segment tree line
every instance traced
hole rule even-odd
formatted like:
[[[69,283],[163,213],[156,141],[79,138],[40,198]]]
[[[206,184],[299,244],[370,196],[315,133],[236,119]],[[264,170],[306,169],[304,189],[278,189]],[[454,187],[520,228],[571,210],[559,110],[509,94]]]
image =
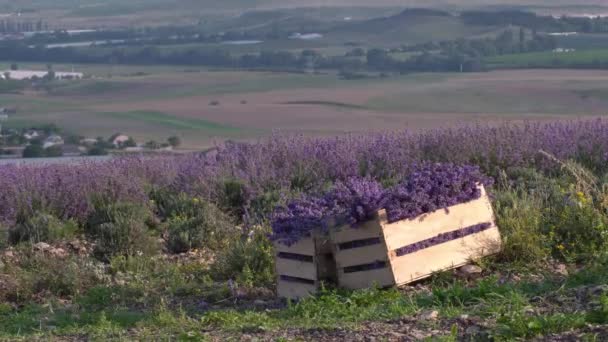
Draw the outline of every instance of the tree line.
[[[608,32],[608,18],[599,16],[595,17],[571,17],[567,16],[557,17],[540,15],[530,12],[514,10],[506,11],[468,11],[461,13],[460,17],[468,24],[472,25],[495,26],[515,25],[546,32],[572,32],[595,33],[604,33]]]

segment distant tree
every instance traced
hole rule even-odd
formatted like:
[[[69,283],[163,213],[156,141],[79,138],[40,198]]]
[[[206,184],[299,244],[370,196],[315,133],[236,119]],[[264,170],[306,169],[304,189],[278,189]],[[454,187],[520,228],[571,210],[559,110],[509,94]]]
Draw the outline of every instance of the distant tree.
[[[43,80],[47,81],[51,81],[55,79],[56,77],[56,75],[54,71],[53,70],[49,70],[47,73],[47,74],[44,75]]]
[[[19,68],[17,63],[12,63],[10,67],[10,70],[15,71],[19,69],[17,68]]]
[[[45,157],[45,151],[42,145],[36,144],[31,144],[26,147],[23,151],[23,158],[38,158]]]
[[[137,147],[137,144],[135,140],[131,137],[128,137],[130,138],[123,143],[121,145],[122,148]]]
[[[59,157],[63,156],[63,148],[59,145],[53,145],[55,146],[51,146],[45,149],[45,156],[48,157]]]
[[[75,145],[79,145],[80,143],[84,138],[84,136],[80,136],[71,134],[64,139],[67,144]]]
[[[145,146],[146,148],[156,150],[154,149],[158,149],[162,146],[159,143],[153,140],[146,142]]]
[[[107,155],[108,153],[108,151],[102,147],[98,146],[94,146],[88,150],[87,155],[92,156],[98,156]]]
[[[39,129],[43,131],[45,135],[49,135],[62,133],[61,132],[61,128],[59,128],[56,124],[52,123],[50,124],[46,124],[40,127]]]
[[[172,136],[168,138],[167,141],[171,147],[172,146],[174,148],[179,147],[181,144],[181,139],[177,136]]]

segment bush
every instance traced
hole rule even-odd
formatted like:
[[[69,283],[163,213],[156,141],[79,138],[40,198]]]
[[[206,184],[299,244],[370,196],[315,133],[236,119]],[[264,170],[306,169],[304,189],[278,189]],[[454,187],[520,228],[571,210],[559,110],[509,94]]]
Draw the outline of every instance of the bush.
[[[43,212],[37,211],[32,214],[20,214],[18,218],[15,226],[9,229],[8,236],[9,243],[14,245],[23,242],[28,241],[33,243],[42,242],[52,242],[64,238],[71,237],[77,232],[78,228],[77,224],[72,221],[65,223],[54,216]]]
[[[46,157],[59,157],[63,156],[63,150],[62,146],[56,145],[52,146],[51,146],[45,149],[45,153],[44,153]]]
[[[20,304],[36,299],[49,299],[49,296],[68,298],[82,293],[102,281],[102,274],[98,266],[88,260],[75,257],[61,258],[33,251],[27,248],[17,250],[19,258],[7,265],[1,273],[7,276],[0,292],[0,302],[8,301]]]
[[[111,257],[116,255],[131,256],[138,254],[150,255],[158,252],[158,245],[155,239],[152,237],[146,224],[150,220],[151,212],[145,207],[132,203],[125,203],[123,202],[113,203],[107,200],[100,200],[98,199],[94,201],[94,210],[87,220],[86,227],[86,233],[96,241],[95,252],[95,256],[101,260],[105,261],[109,261]]]
[[[28,146],[23,150],[22,158],[40,158],[45,157],[45,152],[44,148],[40,145],[37,144],[33,144]]]
[[[269,233],[268,229],[258,227],[251,230],[249,234],[239,239],[232,240],[231,244],[218,256],[211,269],[213,277],[222,280],[232,279],[237,281],[240,285],[251,286],[271,286],[274,282],[274,247],[267,237]]]
[[[195,198],[191,198],[187,195],[183,193],[173,197],[165,203],[170,202],[169,206],[165,207],[163,211],[168,214],[167,227],[168,232],[167,237],[167,246],[170,251],[174,253],[182,253],[194,249],[206,247],[213,250],[217,250],[226,247],[228,237],[235,236],[235,228],[230,217],[221,211],[214,205],[205,201]]]
[[[228,212],[238,219],[242,219],[245,212],[244,209],[249,199],[245,184],[243,182],[236,179],[228,179],[221,182],[220,199],[221,208]]]
[[[500,257],[505,261],[528,263],[541,262],[549,257],[551,253],[550,242],[548,237],[543,231],[543,202],[538,196],[529,194],[524,191],[512,190],[500,191],[495,194],[494,206],[496,217],[497,225],[501,231],[503,242],[503,249]]]

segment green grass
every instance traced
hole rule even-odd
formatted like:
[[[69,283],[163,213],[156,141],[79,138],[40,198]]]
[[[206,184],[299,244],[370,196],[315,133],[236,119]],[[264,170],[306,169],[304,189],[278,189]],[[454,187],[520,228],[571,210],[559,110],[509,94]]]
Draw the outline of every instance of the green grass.
[[[294,329],[323,329],[346,328],[355,331],[366,321],[384,321],[415,315],[424,310],[438,310],[441,318],[455,318],[464,313],[482,319],[496,319],[496,324],[490,333],[500,342],[519,338],[529,338],[581,328],[590,323],[606,323],[608,317],[605,312],[551,312],[540,314],[530,314],[525,311],[532,306],[531,299],[563,293],[582,285],[602,284],[608,282],[608,274],[604,262],[586,268],[562,281],[549,278],[539,282],[529,281],[499,284],[497,278],[491,277],[480,281],[473,287],[459,281],[446,281],[439,277],[431,284],[432,292],[428,294],[408,294],[395,289],[387,290],[371,289],[352,292],[344,291],[328,291],[315,298],[292,304],[283,309],[265,310],[215,310],[205,313],[187,313],[178,309],[170,309],[160,301],[154,310],[140,311],[113,306],[96,291],[91,291],[78,299],[79,306],[67,308],[58,303],[43,306],[32,305],[19,309],[0,307],[0,338],[17,338],[84,335],[105,338],[112,336],[127,336],[140,338],[149,334],[160,334],[167,337],[192,336],[201,338],[199,332],[204,330],[239,334],[247,332],[276,331],[287,328]],[[102,296],[125,296],[112,291]]]
[[[68,96],[82,96],[93,95],[97,96],[112,93],[127,91],[130,87],[127,82],[105,81],[99,81],[80,80],[76,81],[71,81],[63,82],[52,88],[51,93],[53,95]]]
[[[199,119],[179,118],[165,113],[154,111],[131,111],[129,112],[106,112],[96,114],[102,117],[112,118],[122,120],[135,121],[143,123],[161,126],[168,129],[187,130],[197,130],[213,132],[218,134],[235,133],[240,129],[212,122],[207,120]]]

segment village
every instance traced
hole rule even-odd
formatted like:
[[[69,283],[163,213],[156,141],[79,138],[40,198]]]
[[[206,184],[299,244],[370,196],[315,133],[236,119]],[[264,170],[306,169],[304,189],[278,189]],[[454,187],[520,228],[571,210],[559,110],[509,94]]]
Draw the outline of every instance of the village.
[[[0,159],[35,158],[73,157],[86,156],[101,156],[110,154],[125,153],[160,152],[172,151],[181,144],[181,139],[176,136],[169,137],[165,142],[150,141],[143,143],[139,143],[131,136],[121,133],[117,133],[107,138],[101,137],[86,137],[65,133],[58,126],[51,124],[21,129],[5,129],[1,126],[1,122],[7,119],[10,111],[5,108],[0,108]]]

